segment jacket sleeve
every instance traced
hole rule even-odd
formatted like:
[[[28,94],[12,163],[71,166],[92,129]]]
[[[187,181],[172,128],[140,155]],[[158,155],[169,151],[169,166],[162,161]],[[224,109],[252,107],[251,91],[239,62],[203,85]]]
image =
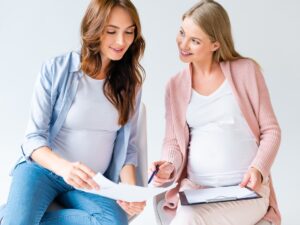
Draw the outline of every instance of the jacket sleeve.
[[[137,166],[138,160],[137,140],[137,136],[138,130],[137,131],[138,125],[138,121],[140,108],[142,91],[141,88],[138,92],[136,99],[135,111],[132,117],[130,122],[131,126],[130,131],[130,135],[128,145],[127,153],[125,161],[125,165],[129,165],[130,164],[136,166]]]
[[[276,155],[278,151],[281,139],[281,130],[278,123],[272,107],[270,98],[268,90],[263,76],[261,72],[259,67],[254,63],[255,76],[257,85],[258,97],[257,108],[256,112],[260,130],[260,140],[257,154],[252,163],[251,166],[256,168],[262,173],[264,180],[269,176],[270,170]]]
[[[171,90],[171,80],[166,87],[165,100],[165,134],[163,142],[162,153],[162,160],[164,160],[170,162],[175,166],[175,171],[173,175],[172,173],[172,178],[176,177],[178,171],[182,165],[183,160],[179,145],[175,134],[173,121],[172,106],[172,102],[170,94]]]
[[[48,139],[49,128],[49,124],[51,119],[52,110],[51,97],[51,83],[50,71],[49,67],[50,67],[49,63],[42,66],[42,67],[35,85],[33,96],[31,104],[30,115],[24,140],[21,146],[23,156],[29,161],[32,153],[37,149],[44,146],[49,146]]]

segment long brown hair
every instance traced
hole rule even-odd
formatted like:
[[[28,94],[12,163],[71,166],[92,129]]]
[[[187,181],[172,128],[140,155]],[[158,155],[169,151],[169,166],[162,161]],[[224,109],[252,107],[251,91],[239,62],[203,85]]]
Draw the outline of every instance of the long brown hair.
[[[213,55],[213,60],[217,62],[236,60],[236,59],[245,58],[238,53],[235,49],[233,40],[232,36],[230,20],[228,15],[225,9],[218,3],[212,0],[203,0],[197,3],[191,8],[183,15],[183,19],[189,17],[193,19],[194,23],[198,25],[209,37],[212,43],[216,41],[220,43],[220,48],[215,51]]]
[[[143,82],[145,73],[143,68],[139,63],[145,48],[145,42],[141,33],[141,26],[137,10],[130,0],[92,0],[87,9],[82,21],[81,28],[81,39],[82,43],[81,52],[81,67],[82,71],[92,77],[94,77],[100,72],[102,64],[100,49],[101,42],[100,39],[109,18],[111,11],[115,6],[119,6],[127,10],[131,17],[135,26],[135,37],[133,42],[124,55],[121,60],[115,61],[111,61],[108,67],[103,89],[105,95],[108,99],[116,108],[119,114],[119,124],[124,125],[131,117],[135,109],[135,101],[137,93]]]

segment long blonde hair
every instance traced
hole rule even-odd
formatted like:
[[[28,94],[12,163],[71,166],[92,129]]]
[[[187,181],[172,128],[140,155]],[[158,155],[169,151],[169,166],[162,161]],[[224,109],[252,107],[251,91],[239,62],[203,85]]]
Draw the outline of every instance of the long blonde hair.
[[[213,55],[213,60],[217,62],[236,60],[236,59],[245,58],[238,53],[235,49],[231,31],[231,26],[228,14],[222,6],[218,3],[212,0],[203,0],[197,3],[185,13],[182,18],[183,20],[187,17],[191,18],[209,37],[212,42],[220,42],[220,48],[215,51]]]

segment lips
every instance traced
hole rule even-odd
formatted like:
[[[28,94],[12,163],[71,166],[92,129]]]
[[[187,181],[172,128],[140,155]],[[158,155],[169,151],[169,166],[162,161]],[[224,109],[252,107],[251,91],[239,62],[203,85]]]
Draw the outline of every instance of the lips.
[[[180,54],[183,56],[189,56],[193,54],[187,51],[181,50],[180,49]]]
[[[118,53],[122,53],[124,49],[125,48],[116,48],[110,47],[110,50],[111,48],[114,52]]]

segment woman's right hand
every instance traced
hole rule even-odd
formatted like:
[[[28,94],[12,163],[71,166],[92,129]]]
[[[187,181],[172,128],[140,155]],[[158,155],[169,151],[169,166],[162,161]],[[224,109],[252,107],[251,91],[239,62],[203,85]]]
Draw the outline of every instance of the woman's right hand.
[[[150,166],[149,171],[151,175],[156,169],[158,166],[158,171],[154,177],[152,182],[154,186],[161,186],[166,183],[172,181],[171,176],[175,169],[174,165],[172,163],[165,161],[154,161]]]
[[[93,179],[93,178],[96,174],[95,172],[85,165],[79,162],[66,162],[66,164],[62,166],[62,168],[59,175],[62,176],[65,182],[74,187],[80,189],[94,189],[99,190],[99,186]]]

